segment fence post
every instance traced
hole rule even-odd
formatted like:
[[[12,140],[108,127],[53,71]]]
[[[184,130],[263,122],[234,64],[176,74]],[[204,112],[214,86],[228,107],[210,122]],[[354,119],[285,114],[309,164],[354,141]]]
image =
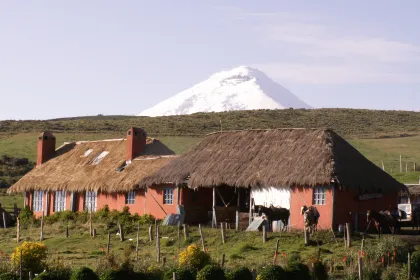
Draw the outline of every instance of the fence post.
[[[201,238],[202,246],[204,252],[206,252],[205,242],[203,233],[202,228],[200,223],[199,225],[199,230]]]
[[[274,256],[273,265],[275,265],[277,260],[278,254],[279,243],[280,239],[277,239],[276,244],[275,252]]]
[[[66,229],[66,238],[70,237],[69,236],[69,228],[67,224]]]
[[[221,266],[223,269],[225,262],[225,255],[223,252],[222,257]]]
[[[156,225],[156,242],[157,258],[157,263],[160,263],[160,242],[159,229],[159,225]]]
[[[236,231],[239,231],[239,212],[237,209],[236,214],[235,227]]]
[[[359,256],[358,262],[358,266],[359,280],[363,280],[363,259],[360,257]]]
[[[347,248],[350,248],[351,246],[351,225],[350,223],[346,223],[347,240]]]
[[[153,228],[151,224],[149,227],[149,241],[152,242],[153,241],[152,228]]]
[[[108,235],[107,250],[107,255],[109,255],[110,251],[110,242],[111,236],[110,231],[108,231]]]
[[[17,235],[16,240],[18,244],[20,241],[20,220],[18,216],[17,218]]]
[[[222,244],[225,244],[225,229],[223,223],[221,223],[221,230]]]
[[[262,233],[263,243],[266,243],[266,226],[264,225],[262,225]]]
[[[173,280],[177,280],[177,276],[176,272],[173,272]]]
[[[189,236],[189,232],[188,225],[186,224],[183,225],[184,235],[184,239],[187,240]]]
[[[139,228],[140,226],[138,222],[137,228],[137,232],[136,247],[136,261],[138,261],[138,256],[139,240]]]
[[[119,229],[121,243],[122,242],[125,240],[124,235],[123,228],[121,224],[119,224]]]
[[[3,227],[6,228],[7,228],[7,224],[5,211],[2,212],[3,223]]]
[[[309,231],[307,227],[305,225],[304,230],[304,235],[305,245],[308,246],[310,244]]]
[[[43,233],[44,225],[44,211],[42,211],[41,224],[41,226],[40,231],[41,229],[40,236],[40,241],[43,241],[44,239],[44,231]]]

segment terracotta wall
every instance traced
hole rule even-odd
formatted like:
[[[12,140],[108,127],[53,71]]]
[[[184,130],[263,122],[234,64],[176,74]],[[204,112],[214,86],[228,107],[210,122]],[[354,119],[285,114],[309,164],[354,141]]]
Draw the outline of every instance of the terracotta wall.
[[[303,215],[301,213],[301,207],[305,205],[309,206],[313,204],[313,188],[296,187],[292,189],[291,194],[290,222],[291,228],[294,229],[303,229],[304,227]],[[318,210],[320,214],[320,218],[318,224],[320,229],[329,229],[332,224],[332,188],[327,186],[326,201],[326,205],[315,205]]]

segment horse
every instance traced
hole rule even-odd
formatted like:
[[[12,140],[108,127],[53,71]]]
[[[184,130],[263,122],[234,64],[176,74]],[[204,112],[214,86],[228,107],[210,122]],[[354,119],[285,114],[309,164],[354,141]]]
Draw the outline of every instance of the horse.
[[[269,223],[270,229],[272,225],[272,221],[276,221],[280,220],[283,224],[283,228],[285,229],[288,224],[288,221],[290,216],[290,212],[288,209],[280,207],[274,207],[272,204],[269,208],[261,205],[254,205],[257,210],[259,216],[265,215],[266,216]]]
[[[399,222],[397,218],[392,215],[389,211],[383,211],[377,212],[372,210],[368,210],[367,213],[367,218],[368,226],[366,230],[367,231],[373,219],[376,229],[377,229],[379,238],[381,237],[381,233],[382,229],[383,226],[389,227],[393,235],[395,233],[395,229],[399,227]]]
[[[307,207],[306,205],[305,205],[301,207],[301,213],[304,217],[305,228],[307,228],[312,236],[317,230],[317,226],[319,217],[319,213],[318,212],[314,206]]]

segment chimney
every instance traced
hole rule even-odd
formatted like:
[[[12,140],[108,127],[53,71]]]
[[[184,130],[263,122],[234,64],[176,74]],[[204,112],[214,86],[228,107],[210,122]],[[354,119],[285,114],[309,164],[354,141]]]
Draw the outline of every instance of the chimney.
[[[136,157],[140,155],[143,152],[146,145],[146,140],[147,136],[145,131],[143,129],[139,128],[131,127],[127,132],[127,151],[126,162],[129,163]]]
[[[38,138],[37,147],[37,166],[41,165],[50,159],[51,159],[54,154],[56,145],[56,139],[52,133],[47,131],[41,134]]]

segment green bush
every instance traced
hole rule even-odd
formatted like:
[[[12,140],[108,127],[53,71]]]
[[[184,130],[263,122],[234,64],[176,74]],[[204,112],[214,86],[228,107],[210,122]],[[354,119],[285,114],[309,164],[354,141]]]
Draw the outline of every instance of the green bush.
[[[223,269],[218,266],[212,265],[208,265],[203,268],[203,269],[199,271],[197,275],[196,280],[221,280],[226,279],[225,276]]]
[[[59,220],[65,222],[72,220],[76,220],[77,218],[77,213],[72,211],[66,210],[67,211],[57,212],[59,216]]]
[[[69,268],[61,268],[59,269],[53,269],[48,271],[48,274],[51,280],[69,280],[72,274],[72,270]]]
[[[20,220],[21,226],[25,227],[29,225],[32,225],[34,221],[35,220],[33,211],[28,207],[26,207],[22,209],[19,214],[19,218]]]
[[[314,264],[314,272],[313,270],[314,278],[316,280],[324,280],[328,279],[328,274],[327,269],[324,263],[323,263],[319,261],[315,263]]]
[[[244,267],[240,267],[240,268],[235,269],[226,274],[226,279],[229,280],[253,280],[253,276],[251,272],[248,268]]]
[[[414,251],[411,258],[411,265],[412,275],[415,277],[419,277],[420,279],[420,251]]]
[[[99,276],[100,280],[117,280],[118,278],[118,271],[114,270],[106,270]]]
[[[286,268],[285,270],[287,273],[287,279],[302,280],[310,280],[311,278],[310,270],[309,270],[308,266],[305,265],[301,263],[295,262],[293,263],[289,263]]]
[[[49,274],[48,272],[44,272],[39,274],[33,279],[36,280],[52,280],[52,279]]]
[[[74,271],[73,272],[71,276],[70,280],[99,280],[99,278],[95,273],[94,271],[89,268],[85,267],[82,267]]]
[[[365,247],[366,253],[367,251],[367,256],[371,259],[375,259],[379,260],[383,257],[389,254],[395,254],[395,261],[401,263],[407,263],[407,258],[409,246],[403,241],[399,238],[395,236],[386,236],[378,240],[376,245],[369,245]]]
[[[164,276],[163,280],[172,280],[173,278],[173,272],[176,272],[178,280],[195,280],[196,278],[193,271],[190,270],[185,268],[179,268],[177,269],[173,269],[166,272]]]
[[[1,274],[0,275],[0,280],[16,280],[19,278],[14,275],[15,274],[9,273],[3,273]]]
[[[104,205],[104,207],[100,209],[99,209],[95,212],[95,216],[101,219],[107,219],[109,216],[110,212],[109,207],[108,205]]]
[[[395,266],[388,266],[387,268],[383,270],[381,277],[382,280],[397,280],[400,268]]]
[[[269,280],[286,279],[287,275],[283,269],[282,267],[275,265],[271,265],[262,269],[260,273],[259,274],[258,273],[257,280]]]

